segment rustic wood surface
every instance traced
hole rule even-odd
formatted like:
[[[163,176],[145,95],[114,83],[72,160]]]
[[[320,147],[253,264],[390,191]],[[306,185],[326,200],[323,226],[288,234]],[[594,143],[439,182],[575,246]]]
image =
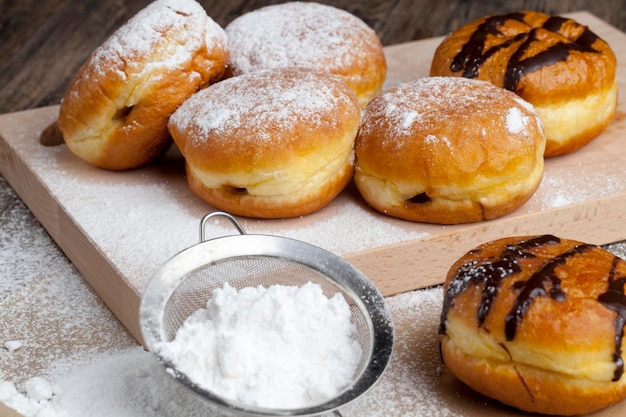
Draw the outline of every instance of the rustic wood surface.
[[[109,35],[151,0],[0,0],[0,114],[9,113],[58,103],[74,73],[92,51],[106,39]],[[489,13],[503,13],[523,9],[529,9],[558,14],[581,10],[586,10],[621,30],[626,32],[626,0],[620,0],[441,0],[376,0],[360,2],[349,0],[319,1],[343,8],[357,15],[375,29],[384,45],[391,45],[445,34],[474,19]],[[4,179],[0,175],[0,239],[15,230],[37,230],[41,228],[38,223]],[[225,25],[243,13],[278,1],[230,0],[200,0],[202,4],[217,23]]]
[[[46,106],[59,102],[73,75],[90,53],[121,25],[151,0],[124,1],[118,0],[0,0],[0,114]],[[384,45],[391,45],[445,34],[472,20],[489,13],[502,13],[525,9],[529,9],[558,14],[581,10],[586,10],[622,31],[626,31],[626,0],[510,0],[439,0],[397,0],[393,1],[377,0],[358,2],[346,0],[320,0],[320,2],[343,8],[357,15],[375,29]],[[33,239],[47,239],[46,232],[6,181],[0,175],[0,247],[7,255],[0,258],[0,266],[5,272],[20,267],[19,260],[10,254],[31,247]],[[225,25],[243,13],[278,1],[212,0],[200,0],[202,4],[217,23]],[[12,250],[7,250],[9,237]],[[64,256],[60,252],[49,256]]]
[[[57,104],[75,72],[92,51],[150,0],[0,0],[0,114]],[[319,2],[343,8],[357,15],[375,29],[385,46],[443,35],[482,15],[528,9],[557,14],[586,10],[620,30],[626,31],[626,0],[413,0],[331,1],[319,0]],[[73,274],[69,262],[19,197],[0,175],[0,307],[11,303],[1,303],[19,289],[38,279],[42,282],[59,281],[58,273]],[[53,333],[31,337],[39,339],[39,355],[32,355],[38,361],[26,365],[15,356],[0,362],[0,374],[26,376],[19,367],[35,372],[45,368],[46,362],[53,356],[56,339]],[[278,1],[214,0],[199,0],[216,22],[224,26],[243,13]],[[24,301],[24,310],[16,308],[17,313],[29,312],[19,317],[0,314],[0,341],[6,326],[18,330],[31,320],[54,320],[48,310],[32,311],[53,303],[39,305],[27,299],[30,293],[22,293],[11,302]],[[92,331],[85,338],[92,337],[102,331],[105,337],[94,342],[106,346],[114,346],[117,340],[108,340],[111,333],[108,324],[101,328],[90,322],[87,327]],[[611,246],[618,253],[626,254],[626,241]],[[63,347],[70,349],[65,354],[76,353],[78,342]],[[10,411],[0,403],[0,416]]]
[[[380,219],[368,210],[362,211],[362,198],[348,189],[322,210],[304,217],[277,222],[241,219],[242,225],[250,233],[299,237],[339,254],[367,275],[384,295],[388,296],[440,284],[452,264],[466,251],[488,240],[510,235],[551,233],[595,244],[606,244],[626,239],[626,172],[622,163],[626,155],[621,139],[626,128],[626,102],[622,102],[616,111],[619,115],[595,142],[570,156],[546,161],[542,185],[524,207],[508,216],[487,222],[446,226],[394,221],[389,218]],[[170,239],[155,241],[148,246],[129,241],[125,236],[148,237],[150,232],[136,216],[130,225],[115,217],[117,213],[139,212],[145,220],[158,211],[161,206],[177,206],[180,213],[168,216],[168,222],[158,227],[162,236],[173,236],[181,230],[195,231],[198,221],[207,210],[207,205],[189,191],[180,163],[163,170],[163,161],[153,166],[117,174],[79,164],[69,151],[39,146],[40,131],[57,117],[59,106],[49,106],[0,116],[0,171],[86,280],[132,334],[140,340],[137,313],[142,284],[160,263],[197,241],[186,234],[176,238],[176,248],[171,247]],[[384,47],[388,66],[387,81],[392,84],[427,75],[431,57],[441,37]],[[618,59],[626,57],[626,35],[586,12],[568,14],[586,25],[612,45]],[[355,247],[350,243],[351,221],[342,215],[347,209],[353,219],[359,218],[358,227],[371,227],[366,246]],[[128,197],[116,202],[107,191],[122,184],[144,190],[141,201],[130,203]],[[177,195],[173,200],[164,201],[150,191],[154,184],[169,184],[168,195]],[[587,171],[585,185],[571,182],[572,169],[579,171],[582,164]],[[553,203],[556,195],[583,196],[569,204]],[[626,81],[626,70],[619,66],[616,77],[622,94]],[[333,234],[324,225],[340,222],[344,227],[341,234]],[[93,220],[106,218],[101,223],[106,229],[93,228]],[[89,217],[81,216],[86,201],[89,208]],[[161,253],[155,263],[149,254]],[[389,236],[395,236],[393,244],[386,241]],[[81,183],[87,185],[88,190],[77,185]]]
[[[116,0],[1,0],[0,5],[0,103],[0,114],[58,103],[74,73],[91,52],[117,28],[148,3],[149,0],[124,1]],[[529,9],[553,13],[564,13],[581,10],[586,10],[621,30],[626,30],[626,0],[488,0],[394,0],[355,1],[351,0],[319,1],[348,10],[362,19],[376,30],[384,46],[443,35],[470,21],[487,14]],[[199,1],[218,24],[225,25],[243,13],[278,1],[212,0]]]

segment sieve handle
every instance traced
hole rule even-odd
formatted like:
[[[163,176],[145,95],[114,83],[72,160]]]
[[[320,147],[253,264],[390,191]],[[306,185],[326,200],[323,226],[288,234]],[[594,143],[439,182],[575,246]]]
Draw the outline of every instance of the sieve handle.
[[[206,239],[206,233],[205,231],[207,222],[210,218],[220,216],[225,217],[230,220],[230,221],[241,235],[245,235],[246,233],[245,231],[235,218],[231,215],[225,212],[215,211],[217,212],[212,212],[205,215],[202,220],[200,226],[200,243],[204,242]]]

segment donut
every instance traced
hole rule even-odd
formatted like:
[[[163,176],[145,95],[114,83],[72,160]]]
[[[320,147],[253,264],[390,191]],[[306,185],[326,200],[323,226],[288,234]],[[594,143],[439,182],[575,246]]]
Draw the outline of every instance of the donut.
[[[550,157],[570,153],[586,145],[601,133],[613,118],[617,107],[616,57],[610,46],[588,28],[571,19],[532,11],[523,11],[514,13],[486,16],[463,26],[453,32],[441,42],[435,51],[430,70],[431,76],[460,76],[485,80],[516,93],[534,106],[543,120],[546,139],[545,157]]]
[[[287,67],[301,67],[328,72],[341,77],[355,93],[362,108],[380,92],[386,76],[387,66],[381,43],[375,32],[360,19],[349,12],[331,6],[306,2],[290,2],[265,7],[243,14],[224,27],[232,50],[229,62],[229,73],[235,76],[257,70]]]
[[[260,70],[224,80],[198,92],[182,104],[171,117],[168,126],[174,140],[185,159],[189,187],[199,197],[216,208],[237,215],[259,218],[279,218],[300,216],[321,209],[336,197],[352,178],[354,155],[354,142],[359,126],[361,111],[355,95],[340,78],[323,72],[297,68],[280,68],[272,70]]]
[[[457,77],[426,77],[385,90],[369,104],[365,110],[355,145],[356,158],[354,179],[360,194],[371,207],[384,214],[411,221],[445,224],[469,223],[499,217],[511,212],[526,202],[536,190],[543,176],[545,138],[542,131],[541,122],[531,105],[513,93],[488,82]]]
[[[111,37],[95,50],[74,76],[61,102],[58,124],[68,148],[76,155],[94,166],[112,170],[122,170],[140,167],[153,161],[169,148],[172,142],[167,129],[168,118],[185,99],[202,87],[221,78],[225,70],[229,54],[227,41],[223,29],[211,19],[200,5],[193,0],[158,0],[148,5],[113,33]]]
[[[626,261],[595,245],[549,235],[503,238],[481,245],[462,256],[449,270],[444,286],[445,291],[439,331],[442,358],[448,369],[462,381],[476,391],[510,406],[529,412],[559,415],[587,414],[609,406],[626,398],[626,383],[622,347],[626,317]]]

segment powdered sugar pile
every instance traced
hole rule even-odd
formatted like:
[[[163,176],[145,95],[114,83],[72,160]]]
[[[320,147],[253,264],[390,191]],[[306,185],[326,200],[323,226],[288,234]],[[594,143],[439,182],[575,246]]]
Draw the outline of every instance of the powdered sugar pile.
[[[206,308],[198,310],[188,318],[178,331],[174,340],[163,343],[157,347],[159,354],[173,363],[174,367],[200,386],[220,396],[252,406],[283,409],[313,406],[333,398],[351,382],[360,362],[362,349],[356,338],[356,326],[351,321],[350,307],[339,293],[328,299],[317,284],[308,283],[300,287],[294,286],[247,287],[238,291],[227,284],[215,291]]]
[[[157,362],[153,355],[139,347],[111,348],[103,353],[90,352],[56,361],[40,375],[47,380],[53,394],[51,399],[38,401],[29,399],[22,385],[5,381],[0,383],[0,400],[10,407],[17,409],[26,417],[56,416],[61,417],[108,417],[113,416],[136,417],[169,417],[175,415],[193,417],[216,416],[199,397],[184,388],[170,377]],[[392,415],[412,415],[447,416],[464,414],[458,410],[451,410],[438,390],[440,367],[437,348],[437,327],[442,299],[442,288],[438,287],[387,298],[396,326],[396,347],[391,363],[378,384],[362,397],[341,410],[343,416],[355,416],[386,417]],[[83,303],[82,297],[73,297],[74,305]],[[117,333],[108,332],[109,337]]]
[[[113,416],[128,417],[166,417],[178,415],[191,416],[213,416],[203,401],[170,378],[151,355],[139,347],[119,350],[114,350],[91,356],[55,362],[49,370],[50,376],[46,379],[38,377],[41,384],[47,384],[51,391],[51,398],[38,400],[30,396],[23,389],[17,390],[14,384],[6,381],[0,381],[0,400],[26,417],[109,417]]]

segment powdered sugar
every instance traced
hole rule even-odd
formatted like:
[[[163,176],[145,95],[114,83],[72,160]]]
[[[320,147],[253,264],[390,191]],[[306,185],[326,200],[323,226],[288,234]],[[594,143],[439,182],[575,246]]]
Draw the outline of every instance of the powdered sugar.
[[[228,79],[202,90],[183,103],[170,119],[170,124],[183,131],[191,131],[199,143],[191,142],[180,146],[184,153],[193,152],[210,134],[212,142],[221,141],[213,145],[217,148],[235,146],[232,138],[240,134],[243,142],[261,147],[271,144],[281,146],[277,141],[294,141],[298,136],[297,132],[304,126],[309,130],[320,129],[324,122],[324,129],[336,129],[328,115],[339,111],[356,107],[350,92],[339,84],[339,81],[321,73],[303,70],[283,69],[284,70],[260,71]]]
[[[22,412],[25,417],[40,417],[47,413],[61,417],[108,417],[112,416],[137,417],[166,417],[177,415],[192,417],[217,416],[221,413],[211,411],[205,402],[169,377],[151,354],[138,347],[109,348],[103,353],[89,352],[55,361],[41,374],[50,384],[53,390],[52,399],[38,402],[28,398],[22,385],[0,380],[0,401]],[[376,386],[362,397],[341,410],[342,415],[349,417],[363,416],[416,415],[442,416],[467,415],[458,405],[454,408],[446,401],[444,393],[440,392],[441,367],[437,347],[437,328],[442,299],[442,288],[438,287],[387,298],[396,325],[396,348],[392,361]],[[71,297],[74,304],[79,306],[85,303],[85,297]],[[86,311],[74,316],[75,321],[85,316]],[[92,312],[92,318],[103,317],[97,312]],[[106,333],[113,338],[120,330]],[[106,314],[102,320],[110,320]]]
[[[111,62],[126,65],[126,72],[117,72],[123,80],[128,75],[141,77],[143,73],[151,73],[156,76],[160,74],[160,68],[166,69],[177,68],[189,61],[194,52],[202,49],[205,45],[217,43],[226,45],[227,41],[221,28],[207,16],[203,8],[195,0],[159,0],[151,3],[143,9],[122,26],[103,44],[95,50],[90,63],[98,72],[102,73],[110,68],[119,68]],[[172,30],[176,32],[176,39],[163,36]]]
[[[362,353],[361,347],[356,339],[356,327],[351,321],[350,309],[344,298],[339,293],[328,299],[317,284],[308,283],[300,287],[275,285],[268,287],[247,287],[238,291],[227,284],[215,291],[206,308],[198,310],[188,318],[178,331],[174,340],[160,344],[157,348],[161,355],[172,362],[176,368],[200,386],[220,396],[252,406],[283,409],[312,406],[331,399],[350,383],[357,369]]]
[[[373,215],[368,207],[364,206],[351,204],[349,200],[344,200],[340,198],[329,209],[330,215],[321,216],[316,220],[309,216],[312,223],[308,223],[306,218],[295,219],[304,227],[293,227],[293,221],[285,221],[282,228],[279,223],[272,225],[276,228],[271,232],[276,235],[297,239],[316,245],[337,254],[345,254],[370,249],[373,243],[382,246],[396,243],[403,240],[418,239],[429,235],[429,231],[421,230],[408,230],[404,228],[402,222],[391,221],[385,223],[373,221]],[[243,222],[255,231],[259,226],[253,221],[249,220]]]
[[[37,401],[31,398],[21,389],[17,390],[14,385],[6,381],[0,381],[0,396],[5,395],[0,400],[26,417],[85,417],[108,417],[112,416],[135,417],[165,417],[177,415],[192,416],[217,416],[196,396],[171,379],[151,355],[139,346],[117,350],[59,361],[53,364],[47,372],[54,378],[53,395],[49,400]]]
[[[415,111],[410,111],[402,115],[402,119],[400,124],[399,129],[405,130],[410,128],[412,124],[417,122],[415,121],[419,119],[419,113]]]
[[[528,113],[536,116],[534,109],[525,104],[514,94],[483,81],[458,77],[428,77],[401,84],[384,92],[374,100],[366,110],[362,124],[362,135],[367,136],[372,129],[381,129],[382,125],[391,146],[402,146],[401,138],[412,135],[418,125],[420,131],[435,132],[443,125],[469,123],[475,116],[487,120],[491,118],[494,124],[503,124],[511,134],[521,134],[529,125]],[[511,105],[504,113],[494,106],[494,102],[505,107],[507,102]]]
[[[363,52],[381,47],[373,30],[355,16],[343,10],[312,2],[292,2],[283,4],[264,7],[244,14],[225,27],[231,50],[231,63],[234,67],[236,74],[247,73],[255,70],[296,66],[324,70],[337,74],[345,74],[348,68],[363,68],[367,59]]]
[[[528,118],[522,115],[520,109],[516,107],[511,107],[508,111],[506,115],[506,126],[508,131],[514,134],[518,134],[523,131],[526,127],[528,123]]]
[[[12,352],[22,347],[22,342],[17,340],[8,340],[10,341],[6,341],[4,345],[6,349],[10,352]]]
[[[600,175],[596,172],[587,172],[584,165],[579,167],[576,171],[568,170],[563,172],[558,175],[545,174],[537,194],[541,196],[542,206],[544,209],[563,207],[573,204],[622,192],[626,192],[626,185],[619,175]],[[573,189],[567,186],[571,183],[576,183],[577,187]],[[580,181],[581,177],[586,180]]]
[[[444,368],[439,356],[437,331],[443,298],[443,288],[437,287],[425,290],[401,294],[388,299],[396,327],[396,346],[390,367],[381,380],[364,398],[341,410],[343,415],[354,416],[384,417],[393,415],[402,416],[451,416],[472,415],[470,411],[459,407],[462,402],[451,402],[446,399],[446,393],[441,390],[441,375]]]
[[[65,260],[60,251],[48,234],[40,227],[35,227],[36,220],[24,204],[6,185],[4,178],[0,177],[1,190],[6,190],[6,192],[0,191],[0,222],[2,229],[0,240],[0,271],[4,271],[0,280],[0,301],[29,284],[39,276],[42,270],[53,270],[62,265]],[[19,269],[14,268],[13,265],[19,265]]]
[[[24,385],[24,388],[28,397],[36,401],[43,401],[51,399],[53,395],[53,389],[49,381],[42,377],[35,376],[27,380]]]

